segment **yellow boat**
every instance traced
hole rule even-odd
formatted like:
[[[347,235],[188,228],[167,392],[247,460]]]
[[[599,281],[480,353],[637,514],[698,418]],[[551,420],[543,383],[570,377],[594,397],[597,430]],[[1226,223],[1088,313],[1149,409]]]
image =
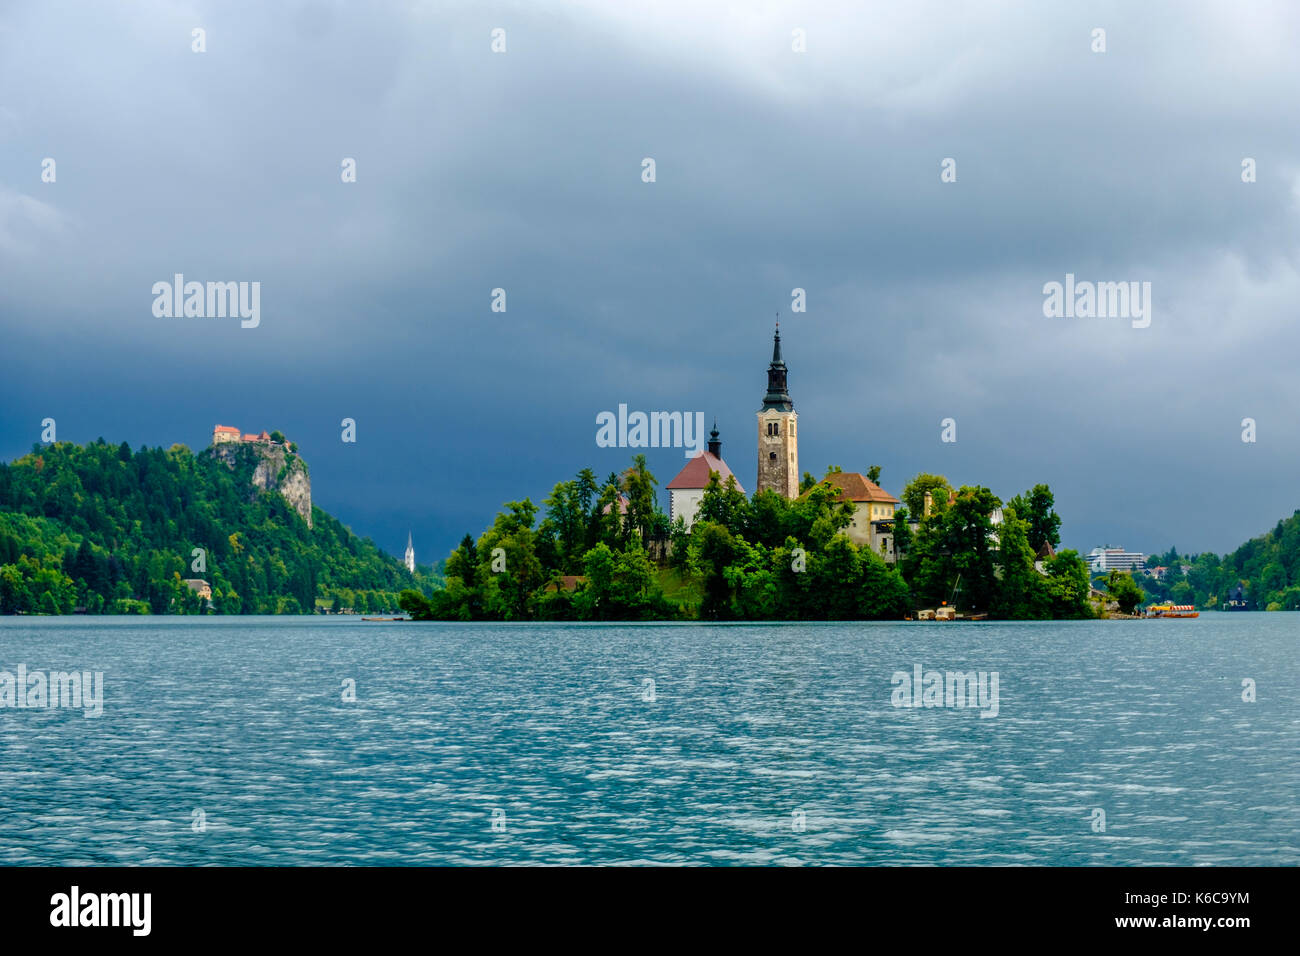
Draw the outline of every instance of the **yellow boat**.
[[[1149,618],[1199,618],[1199,612],[1195,610],[1194,605],[1180,605],[1165,604],[1148,606],[1145,616]]]

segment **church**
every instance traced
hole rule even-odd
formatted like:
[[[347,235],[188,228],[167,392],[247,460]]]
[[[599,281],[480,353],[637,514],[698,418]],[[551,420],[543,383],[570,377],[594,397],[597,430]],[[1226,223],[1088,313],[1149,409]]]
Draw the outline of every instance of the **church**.
[[[779,323],[774,334],[772,360],[767,371],[768,387],[758,417],[758,490],[770,489],[787,498],[796,498],[799,493],[799,478],[796,425],[797,417],[788,391],[786,366],[782,358]],[[712,472],[717,472],[724,484],[733,473],[722,457],[719,433],[715,421],[706,450],[693,457],[667,486],[670,496],[670,521],[682,516],[688,530],[694,521]],[[736,486],[739,491],[746,492],[737,478]]]
[[[712,472],[717,472],[723,485],[733,474],[721,456],[721,443],[715,422],[705,451],[699,453],[691,459],[667,486],[670,498],[669,520],[673,522],[679,515],[683,518],[687,531],[692,527]],[[737,491],[745,492],[737,478],[736,483]]]
[[[772,358],[767,371],[767,390],[757,414],[757,487],[759,491],[769,489],[788,499],[800,497],[800,474],[798,459],[797,414],[788,390],[787,367],[782,357],[779,322],[774,333]],[[839,501],[852,501],[856,507],[853,522],[843,531],[857,546],[870,548],[889,561],[895,560],[890,523],[899,500],[860,473],[834,472],[827,477]],[[706,450],[693,457],[667,486],[670,497],[669,520],[682,517],[688,531],[694,521],[712,472],[717,472],[723,484],[734,475],[722,457],[719,433],[715,421]],[[735,487],[744,494],[744,489],[737,478]]]

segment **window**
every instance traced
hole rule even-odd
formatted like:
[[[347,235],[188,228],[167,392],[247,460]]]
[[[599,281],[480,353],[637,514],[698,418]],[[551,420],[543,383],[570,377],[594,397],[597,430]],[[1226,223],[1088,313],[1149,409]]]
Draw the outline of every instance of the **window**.
[[[769,460],[774,461],[777,459],[777,454],[774,452],[770,452],[769,455]]]
[[[779,422],[773,421],[769,421],[767,424],[767,437],[779,437]]]

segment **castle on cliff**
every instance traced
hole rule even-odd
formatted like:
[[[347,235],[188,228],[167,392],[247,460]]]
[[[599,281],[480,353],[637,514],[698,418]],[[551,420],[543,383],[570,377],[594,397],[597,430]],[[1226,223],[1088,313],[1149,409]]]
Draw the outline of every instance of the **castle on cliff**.
[[[297,445],[286,440],[278,430],[274,438],[264,430],[258,435],[240,433],[239,429],[218,424],[214,427],[212,445],[205,453],[233,469],[242,461],[252,460],[251,486],[258,491],[280,493],[303,519],[309,529],[313,527],[310,478],[305,464],[297,454]],[[250,449],[251,456],[242,454],[242,449]]]
[[[270,445],[274,443],[270,435],[264,429],[259,435],[247,434],[242,434],[238,428],[216,424],[213,431],[212,445],[217,445],[236,442],[262,444]]]

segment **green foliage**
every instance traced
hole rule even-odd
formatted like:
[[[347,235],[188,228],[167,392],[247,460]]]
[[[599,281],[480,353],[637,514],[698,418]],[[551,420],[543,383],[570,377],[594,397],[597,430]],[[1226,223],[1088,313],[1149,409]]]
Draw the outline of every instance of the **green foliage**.
[[[1047,543],[1054,549],[1059,545],[1061,518],[1054,510],[1054,497],[1047,484],[1038,484],[1024,494],[1013,497],[1008,503],[1008,507],[1016,511],[1027,524],[1028,540],[1031,549],[1036,555]]]
[[[1163,554],[1153,555],[1147,560],[1147,572],[1141,578],[1141,585],[1153,600],[1195,605],[1204,608],[1220,608],[1235,598],[1239,586],[1249,608],[1256,610],[1300,610],[1300,510],[1290,517],[1279,521],[1270,532],[1248,541],[1233,552],[1222,556],[1207,552],[1197,555],[1182,555],[1173,547]],[[1149,571],[1157,566],[1167,568],[1159,580]]]
[[[913,535],[905,508],[897,511],[892,534],[907,557],[901,569],[846,536],[855,508],[831,485],[805,475],[800,496],[791,501],[767,489],[747,498],[731,479],[712,473],[690,530],[680,516],[670,524],[655,505],[655,480],[639,455],[621,478],[612,475],[600,486],[589,469],[555,487],[545,501],[545,514],[534,530],[537,509],[528,501],[508,503],[477,542],[468,535],[446,561],[446,587],[427,597],[411,590],[401,596],[401,607],[416,618],[454,620],[633,620],[692,617],[708,620],[897,620],[916,608],[915,599],[937,604],[956,595],[961,607],[1013,618],[1092,617],[1086,565],[1070,550],[1037,568],[1029,537],[1031,523],[1011,510],[1004,517],[1002,548],[991,516],[1001,503],[987,487],[962,487],[951,500],[947,479],[923,474],[908,485],[913,498],[932,489],[938,504]],[[1038,498],[1024,506],[1050,513],[1052,496],[1045,486],[1037,486]]]
[[[900,499],[912,515],[922,519],[925,515],[925,495],[928,490],[932,496],[932,514],[939,514],[946,510],[953,490],[947,479],[943,476],[921,473],[914,478],[905,486]]]
[[[79,607],[93,613],[305,613],[315,608],[318,597],[342,607],[386,610],[398,607],[397,592],[413,581],[401,564],[321,510],[313,509],[313,530],[281,495],[256,492],[250,480],[259,458],[253,448],[227,449],[225,459],[206,452],[195,455],[180,444],[164,450],[109,445],[100,440],[83,447],[67,443],[35,447],[31,454],[0,468],[0,613],[68,613]],[[212,588],[211,608],[182,582],[187,578],[205,579]],[[439,579],[423,573],[416,576],[416,584],[430,591]],[[193,550],[201,547],[206,568],[194,569]],[[300,458],[287,467],[306,469]]]
[[[935,606],[946,602],[981,612],[997,611],[992,605],[996,582],[992,514],[1002,503],[988,488],[963,486],[948,507],[938,511],[937,501],[930,517],[921,521],[904,566],[915,593],[923,605]],[[939,478],[941,484],[927,483],[925,487],[942,489],[948,483],[939,476],[920,476],[907,486],[914,492],[920,479]]]
[[[1106,580],[1107,590],[1112,599],[1116,601],[1121,613],[1129,615],[1133,614],[1137,606],[1142,603],[1146,596],[1142,589],[1136,583],[1131,573],[1111,570]],[[1179,603],[1190,603],[1185,601]]]

